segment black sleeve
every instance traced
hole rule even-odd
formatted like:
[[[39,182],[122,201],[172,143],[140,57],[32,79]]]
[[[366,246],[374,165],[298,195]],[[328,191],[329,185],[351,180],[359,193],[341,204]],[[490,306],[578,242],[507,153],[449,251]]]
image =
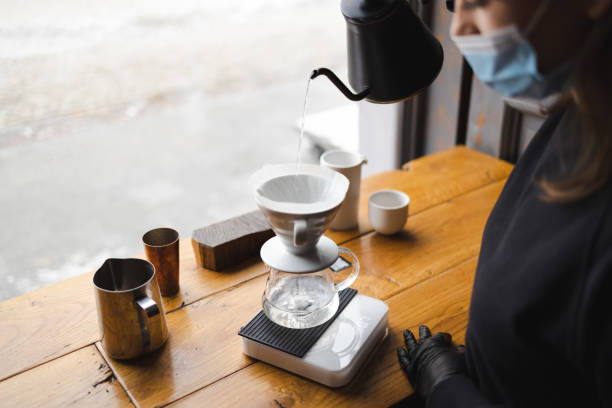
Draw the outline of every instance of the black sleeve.
[[[487,408],[498,407],[498,405],[493,405],[489,403],[469,377],[462,375],[453,375],[436,386],[429,396],[427,402],[427,408]]]
[[[601,407],[612,407],[612,324],[608,323],[606,332],[602,339],[600,346],[599,354],[596,359],[595,376],[595,384]],[[612,270],[609,271],[612,275]],[[610,322],[609,317],[607,322]]]
[[[589,256],[590,263],[582,292],[582,302],[577,315],[575,329],[576,341],[576,365],[583,370],[582,374],[596,398],[599,406],[604,407],[612,407],[612,209],[604,217],[601,223],[601,228],[592,252]]]

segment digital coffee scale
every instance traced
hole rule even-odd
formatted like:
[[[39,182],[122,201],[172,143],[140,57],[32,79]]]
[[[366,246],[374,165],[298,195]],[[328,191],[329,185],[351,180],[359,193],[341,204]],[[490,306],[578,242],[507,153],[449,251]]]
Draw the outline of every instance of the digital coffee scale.
[[[310,329],[289,329],[279,326],[268,320],[262,312],[241,329],[243,351],[246,355],[307,378],[330,387],[339,387],[347,384],[355,375],[375,349],[387,337],[388,305],[383,301],[357,293],[352,288],[345,291],[353,291],[352,297],[330,323]],[[319,336],[311,347],[299,358],[300,347],[317,335]],[[323,328],[323,333],[316,333],[317,328],[320,332]]]

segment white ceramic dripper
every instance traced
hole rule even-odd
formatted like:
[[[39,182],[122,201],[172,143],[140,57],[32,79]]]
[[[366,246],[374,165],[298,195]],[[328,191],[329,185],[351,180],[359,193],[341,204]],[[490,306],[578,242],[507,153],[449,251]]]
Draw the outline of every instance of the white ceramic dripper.
[[[317,165],[303,164],[298,167],[294,164],[266,165],[252,175],[250,181],[257,204],[267,218],[273,230],[283,243],[288,251],[294,254],[304,254],[312,251],[337,212],[347,193],[349,185],[348,179],[341,174],[330,169]]]

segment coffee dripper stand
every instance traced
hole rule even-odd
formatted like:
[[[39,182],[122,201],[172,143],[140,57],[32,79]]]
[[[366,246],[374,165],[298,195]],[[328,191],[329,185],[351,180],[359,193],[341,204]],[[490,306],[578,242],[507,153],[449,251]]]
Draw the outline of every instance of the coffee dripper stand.
[[[261,257],[270,272],[262,300],[263,311],[270,321],[296,331],[285,330],[285,335],[290,337],[326,322],[334,316],[338,307],[338,292],[353,283],[359,272],[359,260],[349,249],[339,247],[323,234],[342,203],[348,189],[348,180],[342,175],[330,169],[316,165],[301,164],[297,172],[294,164],[266,166],[254,174],[251,179],[257,204],[267,218],[276,235],[261,247]],[[387,335],[388,308],[385,302],[357,293],[302,357],[297,356],[243,335],[243,352],[250,356],[331,387],[344,386],[356,375],[359,369]],[[334,273],[349,268],[353,268],[349,276],[338,285],[333,282]],[[310,297],[310,291],[324,294],[322,302]]]

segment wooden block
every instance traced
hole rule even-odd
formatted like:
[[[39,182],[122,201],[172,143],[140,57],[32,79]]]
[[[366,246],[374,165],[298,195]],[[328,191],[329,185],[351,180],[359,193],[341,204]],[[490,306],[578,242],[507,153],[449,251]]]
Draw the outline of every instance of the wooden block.
[[[389,308],[389,337],[380,345],[354,380],[345,387],[333,389],[302,378],[264,363],[257,362],[173,403],[171,407],[230,406],[285,407],[387,407],[412,394],[412,387],[397,363],[396,348],[403,344],[403,329],[417,330],[418,325],[426,324],[434,331],[445,331],[451,333],[458,345],[464,341],[470,299],[477,260],[473,259],[448,271],[396,295],[387,300]]]
[[[192,236],[192,243],[197,263],[202,267],[217,271],[236,265],[253,256],[258,256],[261,246],[269,239],[275,235],[262,212],[258,210],[205,227],[195,230]]]
[[[111,370],[95,347],[91,345],[0,382],[1,406],[6,407],[65,407],[72,406],[95,407],[134,407],[127,395],[115,378]]]
[[[242,354],[241,339],[235,334],[261,309],[261,296],[265,287],[266,275],[257,277],[225,291],[205,298],[168,315],[170,337],[166,346],[158,353],[137,362],[109,361],[119,379],[139,406],[165,405],[246,367],[255,361]],[[442,273],[457,265],[474,258],[478,253],[485,221],[503,186],[503,182],[498,182],[423,212],[411,218],[403,233],[390,237],[372,233],[349,242],[347,246],[352,249],[360,260],[362,271],[353,286],[361,293],[381,299],[385,299]],[[424,308],[431,313],[433,307],[428,305]],[[435,305],[435,311],[446,313]],[[449,286],[448,291],[453,292],[454,287]]]

